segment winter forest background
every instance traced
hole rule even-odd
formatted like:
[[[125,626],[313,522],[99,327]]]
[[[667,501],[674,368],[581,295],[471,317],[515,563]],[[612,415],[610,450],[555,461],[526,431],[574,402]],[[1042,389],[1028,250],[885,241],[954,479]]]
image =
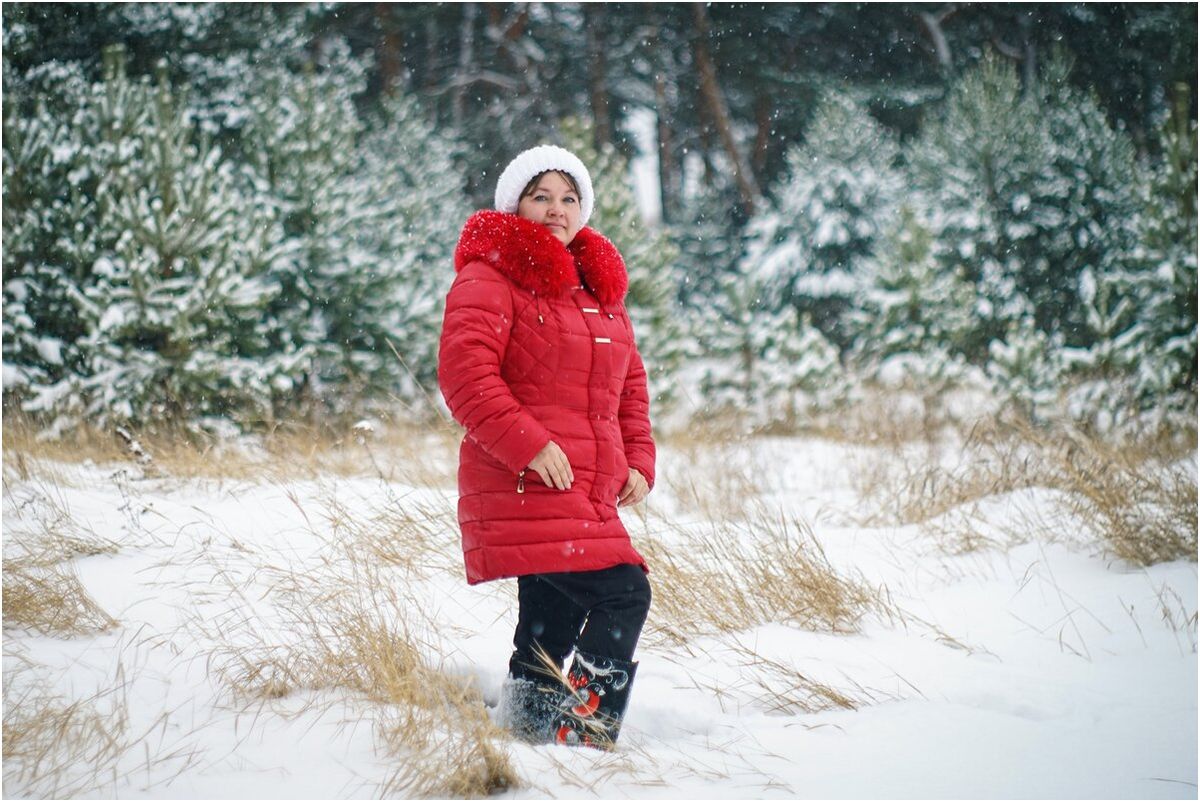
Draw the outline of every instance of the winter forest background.
[[[471,210],[490,206],[497,171],[518,151],[538,143],[566,144],[592,166],[599,202],[591,224],[621,248],[632,276],[630,303],[661,416],[734,418],[753,428],[804,428],[879,387],[914,390],[934,412],[952,389],[972,386],[1032,420],[1064,416],[1091,429],[1195,426],[1197,337],[1196,4],[37,4],[3,6],[3,385],[6,412],[21,411],[55,434],[87,424],[220,432],[264,430],[286,421],[345,422],[366,414],[423,419],[437,416],[436,348],[458,230]]]
[[[3,796],[11,798],[679,798],[1195,798],[1197,785],[1197,4],[8,3],[3,5]],[[637,688],[615,752],[526,745],[495,724],[518,602],[515,581],[465,584],[457,518],[458,427],[447,417],[436,383],[437,346],[459,229],[473,210],[490,207],[499,169],[538,142],[570,146],[591,166],[598,196],[591,223],[619,246],[631,273],[630,309],[651,379],[659,467],[653,495],[620,516],[651,569],[655,600],[638,646]]]

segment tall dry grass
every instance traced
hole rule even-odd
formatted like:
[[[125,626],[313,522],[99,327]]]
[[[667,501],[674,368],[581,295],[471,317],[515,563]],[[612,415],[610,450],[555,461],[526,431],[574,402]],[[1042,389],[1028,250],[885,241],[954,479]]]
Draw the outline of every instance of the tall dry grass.
[[[255,594],[246,593],[244,577],[214,566],[216,576],[231,583],[220,590],[238,600],[220,615],[206,615],[191,624],[210,644],[209,670],[227,686],[239,704],[265,705],[299,691],[340,690],[359,700],[375,729],[393,768],[378,790],[384,797],[398,794],[440,798],[479,798],[524,785],[508,753],[509,738],[492,723],[476,682],[447,668],[435,622],[417,586],[413,558],[428,531],[416,526],[414,544],[396,548],[392,563],[379,560],[377,551],[361,548],[361,535],[370,525],[354,520],[351,511],[343,510],[318,564],[295,568],[282,562],[261,564],[253,574]]]
[[[709,421],[703,425],[672,433],[664,439],[662,447],[673,450],[687,470],[660,470],[660,481],[680,507],[699,517],[714,521],[734,521],[744,518],[747,510],[761,495],[760,485],[754,479],[754,474],[761,474],[762,467],[754,463],[753,454],[746,449],[747,435],[728,421]]]
[[[235,548],[170,554],[171,565],[187,564],[195,610],[187,628],[204,646],[209,671],[228,691],[228,702],[270,712],[278,699],[316,698],[302,691],[339,690],[371,721],[391,769],[376,791],[383,796],[479,797],[537,786],[519,773],[509,751],[509,737],[493,727],[477,683],[453,669],[438,630],[454,623],[436,619],[422,590],[426,580],[461,571],[452,493],[437,494],[454,486],[456,431],[396,427],[383,432],[281,429],[246,445],[136,435],[144,459],[118,434],[94,431],[72,445],[42,443],[31,430],[6,433],[4,451],[6,517],[35,514],[9,491],[13,483],[53,482],[59,464],[81,459],[132,466],[157,477],[274,482],[332,476],[380,478],[385,498],[294,498],[320,544],[312,560]],[[665,476],[663,490],[707,523],[692,528],[641,511],[648,532],[637,541],[654,570],[655,601],[645,643],[648,654],[660,657],[721,645],[737,669],[734,681],[705,690],[773,714],[794,715],[855,708],[887,698],[848,677],[825,677],[749,649],[737,636],[765,624],[783,624],[834,635],[860,633],[869,622],[916,622],[881,588],[831,561],[806,522],[768,507],[752,474],[754,445],[739,432],[695,431],[671,441],[691,470]],[[1038,429],[1007,422],[961,430],[948,454],[947,426],[913,411],[882,418],[864,413],[836,433],[863,461],[858,473],[866,523],[919,524],[951,554],[1006,545],[985,523],[980,504],[1005,493],[1035,488],[1055,490],[1064,519],[1014,521],[1011,537],[1045,535],[1072,520],[1096,531],[1111,554],[1139,564],[1196,555],[1194,449],[1154,440],[1117,447],[1076,431]],[[5,676],[5,777],[51,795],[73,793],[72,763],[108,772],[136,741],[119,715],[100,721],[107,701],[68,702],[49,694],[22,697]],[[4,554],[5,624],[63,633],[90,634],[114,625],[101,609],[91,610],[71,566],[75,558],[117,548],[42,502],[42,520],[24,526],[24,550]],[[620,776],[654,789],[659,781],[626,739],[621,752],[596,758],[581,772],[573,755],[553,756],[563,783],[594,793],[598,781]],[[1195,612],[1166,589],[1160,594],[1164,621],[1195,647]],[[58,596],[35,584],[43,580],[60,584]],[[54,733],[67,733],[64,748],[54,752]],[[938,631],[939,640],[977,651]],[[39,614],[28,599],[50,605]]]
[[[6,796],[59,799],[98,795],[119,795],[123,783],[136,781],[147,791],[146,780],[154,770],[166,769],[165,777],[175,777],[198,765],[202,750],[185,738],[174,744],[164,744],[167,714],[142,729],[133,729],[130,713],[130,682],[120,664],[110,685],[78,698],[67,698],[57,691],[35,666],[6,652],[4,679],[3,751],[3,773]]]
[[[118,623],[96,603],[84,588],[72,566],[66,564],[45,566],[29,565],[17,561],[3,560],[3,620],[5,629],[12,627],[27,628],[44,634],[61,636],[94,634],[107,631],[115,627]]]
[[[654,611],[648,630],[649,636],[683,647],[698,636],[735,633],[767,623],[786,623],[814,632],[855,633],[868,616],[888,620],[900,615],[882,588],[873,588],[860,579],[835,568],[805,522],[760,508],[740,521],[711,522],[704,528],[673,526],[663,521],[661,530],[637,543],[656,572]]]
[[[692,671],[687,674],[693,686],[707,697],[717,700],[723,710],[732,712],[749,707],[769,714],[790,716],[809,715],[832,710],[855,710],[886,698],[884,694],[866,689],[849,677],[841,676],[835,684],[803,670],[794,663],[764,655],[757,646],[750,646],[735,637],[724,641],[710,653],[719,656],[722,664],[736,670],[726,673],[723,681]]]
[[[1051,456],[1046,467],[1047,483],[1065,492],[1065,508],[1100,534],[1109,553],[1130,564],[1145,566],[1182,559],[1197,561],[1197,475],[1195,453],[1181,454],[1177,445],[1159,440],[1112,444],[1076,431],[1067,431],[1060,441],[1066,444],[1054,449],[1044,434],[1035,439]]]
[[[4,500],[7,520],[3,562],[3,623],[5,628],[25,628],[49,635],[64,636],[93,634],[111,629],[118,623],[97,604],[80,582],[74,563],[75,558],[117,553],[118,544],[91,531],[77,521],[54,487],[36,483],[19,495],[15,494],[7,472],[4,479]]]
[[[320,425],[283,421],[244,436],[219,436],[196,429],[161,426],[152,431],[141,431],[128,427],[83,425],[50,439],[36,418],[6,410],[3,444],[4,465],[25,478],[34,464],[43,475],[48,465],[89,462],[101,465],[129,465],[142,476],[188,480],[236,481],[312,479],[322,476],[378,476],[386,480],[424,486],[453,486],[455,473],[454,449],[462,433],[457,427],[442,421],[421,425],[402,420],[377,421],[368,427],[345,421],[333,421]]]
[[[25,676],[30,670],[13,672],[6,667],[4,683],[3,753],[6,796],[19,787],[26,794],[51,798],[68,798],[89,789],[101,775],[109,774],[129,748],[127,700],[120,688],[103,691],[85,699],[67,700],[38,682],[28,682]]]
[[[160,569],[186,567],[188,597],[197,603],[190,631],[211,641],[209,668],[243,704],[267,704],[305,689],[339,689],[359,700],[393,766],[378,793],[463,798],[484,796],[522,784],[507,754],[507,737],[496,729],[475,683],[446,670],[436,637],[421,637],[425,600],[407,593],[419,578],[462,567],[451,558],[457,544],[453,500],[394,486],[406,480],[419,489],[453,486],[453,433],[429,430],[387,430],[382,436],[361,427],[336,440],[278,433],[242,449],[165,436],[130,438],[94,430],[75,431],[72,441],[45,441],[18,425],[7,428],[4,443],[5,509],[21,530],[6,539],[4,567],[4,626],[21,626],[56,635],[99,633],[117,624],[88,595],[70,563],[75,557],[115,552],[119,546],[80,527],[64,504],[55,505],[55,488],[88,481],[87,463],[118,466],[118,484],[127,504],[137,507],[138,479],[204,481],[209,479],[272,482],[333,476],[375,477],[384,489],[384,501],[330,497],[317,503],[291,495],[326,539],[314,565],[256,551],[233,538],[229,549],[217,548],[207,539],[177,541]],[[109,772],[117,783],[117,765],[140,740],[128,734],[128,716],[95,711],[120,696],[115,688],[83,701],[66,701],[48,689],[22,691],[6,682],[5,697],[5,784],[58,796],[104,787],[96,775]],[[265,599],[248,590],[264,586]]]
[[[1164,438],[1157,434],[1139,439],[1123,438],[1115,442],[1066,424],[1037,427],[1023,420],[1009,417],[977,424],[964,431],[956,446],[893,446],[882,451],[869,450],[859,455],[858,492],[866,503],[862,523],[884,525],[922,525],[953,553],[1019,542],[1037,536],[1051,541],[1074,534],[1073,529],[1091,531],[1107,554],[1139,567],[1179,559],[1197,559],[1197,478],[1194,436]],[[1054,490],[1054,505],[1037,520],[1021,513],[1005,524],[1007,539],[1001,543],[971,523],[981,502],[1009,493],[1033,489]]]

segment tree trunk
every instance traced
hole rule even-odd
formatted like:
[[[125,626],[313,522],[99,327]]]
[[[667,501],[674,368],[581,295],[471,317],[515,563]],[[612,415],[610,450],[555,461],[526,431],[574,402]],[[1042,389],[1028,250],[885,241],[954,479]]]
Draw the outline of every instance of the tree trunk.
[[[772,116],[772,106],[769,96],[760,93],[755,99],[755,114],[757,131],[752,160],[752,166],[756,176],[762,176],[765,170],[773,123]]]
[[[380,2],[375,5],[378,28],[380,32],[379,49],[379,70],[383,94],[391,94],[399,80],[403,68],[401,56],[402,40],[391,12],[390,3]]]
[[[609,96],[606,83],[606,64],[604,38],[603,32],[606,28],[606,11],[602,3],[584,3],[584,23],[587,35],[589,92],[591,109],[593,117],[593,145],[599,153],[613,143],[613,129],[610,111]]]
[[[660,69],[655,76],[655,95],[660,192],[660,205],[663,223],[671,222],[675,217],[675,210],[679,195],[679,189],[674,167],[674,151],[669,120],[670,115],[666,89],[666,78]]]
[[[734,177],[746,212],[752,214],[760,194],[752,172],[738,150],[727,105],[718,83],[715,64],[710,53],[707,41],[709,26],[704,4],[693,2],[692,7],[696,30],[693,42],[693,52],[700,75],[700,88],[702,96],[712,118],[722,145],[734,169]]]
[[[460,31],[458,75],[469,75],[473,69],[474,55],[474,28],[478,9],[476,3],[466,3],[463,7],[463,15]],[[454,90],[452,105],[452,119],[455,130],[459,132],[464,131],[465,115],[465,100],[468,84],[460,83]]]
[[[672,111],[668,95],[667,66],[671,61],[669,52],[663,50],[659,26],[656,21],[647,37],[648,58],[654,70],[654,105],[656,124],[661,220],[664,224],[674,220],[679,196],[679,191],[674,154],[675,150],[671,129]]]

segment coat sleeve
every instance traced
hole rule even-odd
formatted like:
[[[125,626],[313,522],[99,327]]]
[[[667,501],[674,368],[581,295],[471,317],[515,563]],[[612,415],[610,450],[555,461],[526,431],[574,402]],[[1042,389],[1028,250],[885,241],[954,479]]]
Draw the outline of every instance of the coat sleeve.
[[[630,467],[639,471],[652,489],[655,482],[656,447],[652,435],[649,414],[649,402],[646,371],[633,339],[632,325],[629,326],[632,349],[631,362],[621,391],[618,416],[627,461]]]
[[[531,460],[551,439],[549,433],[518,401],[501,375],[501,367],[513,325],[512,297],[508,282],[484,263],[472,263],[460,271],[447,297],[439,351],[438,374],[440,389],[453,416],[484,451],[516,473],[526,468]]]

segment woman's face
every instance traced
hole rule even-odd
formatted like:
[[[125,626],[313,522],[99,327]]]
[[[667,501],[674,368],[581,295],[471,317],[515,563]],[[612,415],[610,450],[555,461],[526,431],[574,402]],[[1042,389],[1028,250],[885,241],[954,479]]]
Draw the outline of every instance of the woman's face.
[[[533,188],[519,200],[517,214],[521,217],[544,226],[566,246],[571,242],[580,229],[580,207],[578,194],[564,176],[557,172],[548,172],[539,178]]]

